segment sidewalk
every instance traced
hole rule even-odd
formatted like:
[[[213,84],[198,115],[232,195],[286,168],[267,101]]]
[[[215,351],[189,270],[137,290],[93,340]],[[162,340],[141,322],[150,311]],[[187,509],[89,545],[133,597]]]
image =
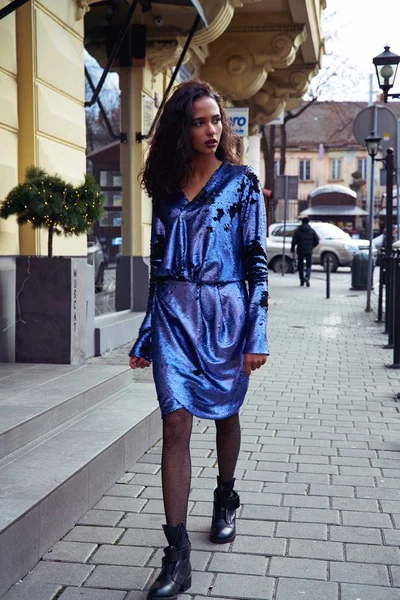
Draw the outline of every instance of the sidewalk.
[[[330,300],[325,299],[324,273],[313,273],[310,289],[298,287],[297,275],[282,276],[271,274],[270,340],[272,353],[267,366],[253,375],[242,417],[242,449],[237,471],[237,489],[241,496],[237,538],[231,545],[217,546],[207,541],[217,469],[214,446],[214,423],[195,419],[192,441],[193,478],[188,523],[193,551],[193,587],[178,600],[198,600],[208,597],[229,600],[400,600],[400,424],[396,394],[400,393],[400,372],[384,367],[392,361],[390,351],[381,348],[388,338],[382,335],[383,327],[374,323],[375,314],[365,312],[365,292],[350,291],[350,273],[332,274]],[[44,558],[23,581],[8,591],[3,600],[145,600],[145,591],[158,572],[165,540],[161,530],[163,519],[159,462],[161,449],[160,441],[122,476],[108,492]],[[127,347],[93,362],[119,364],[127,359]]]

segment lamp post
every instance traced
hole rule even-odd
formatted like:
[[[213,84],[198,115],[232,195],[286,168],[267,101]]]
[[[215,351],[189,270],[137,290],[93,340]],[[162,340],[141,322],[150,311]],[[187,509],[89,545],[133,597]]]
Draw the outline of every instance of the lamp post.
[[[368,266],[367,295],[366,311],[371,312],[371,299],[373,266],[373,227],[375,207],[374,204],[375,189],[374,172],[374,166],[375,158],[379,150],[379,145],[382,139],[373,132],[372,131],[371,135],[366,137],[365,141],[368,153],[371,158],[371,168],[370,191],[369,229],[369,243]]]
[[[400,99],[400,93],[388,93],[393,88],[400,60],[400,56],[390,51],[390,46],[385,46],[384,52],[373,58],[373,63],[375,67],[378,81],[378,84],[384,95],[384,102],[387,103],[389,97]]]

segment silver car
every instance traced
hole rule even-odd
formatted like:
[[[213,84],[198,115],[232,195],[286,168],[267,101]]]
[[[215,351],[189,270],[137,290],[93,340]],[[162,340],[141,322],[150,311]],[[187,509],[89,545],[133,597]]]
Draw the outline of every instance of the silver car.
[[[326,271],[329,257],[331,262],[331,271],[336,271],[339,266],[350,266],[355,255],[361,250],[369,250],[369,241],[364,239],[355,239],[333,224],[313,221],[309,223],[316,232],[320,241],[317,247],[314,248],[312,258],[313,264],[322,265]],[[287,222],[285,228],[283,222],[273,224],[269,227],[268,250],[269,265],[272,270],[277,272],[281,272],[283,267],[284,272],[290,272],[292,268],[291,251],[291,242],[295,229],[299,226],[300,222]],[[285,263],[283,263],[283,243],[285,243]],[[373,251],[374,258],[376,258],[376,249],[374,246]]]
[[[96,236],[90,231],[87,236],[87,263],[94,266],[95,292],[102,292],[104,284],[104,271],[105,265],[104,254],[100,242]]]

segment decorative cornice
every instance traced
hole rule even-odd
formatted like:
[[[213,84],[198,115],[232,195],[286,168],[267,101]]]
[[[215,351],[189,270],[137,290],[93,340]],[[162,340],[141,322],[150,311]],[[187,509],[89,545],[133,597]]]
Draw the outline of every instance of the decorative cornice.
[[[200,46],[211,43],[220,37],[228,27],[234,14],[234,9],[231,3],[231,0],[220,0],[219,2],[209,0],[208,4],[212,7],[211,11],[207,11],[207,5],[205,5],[206,15],[209,23],[208,27],[201,30],[193,36],[193,45]],[[177,42],[180,42],[179,37]]]
[[[291,36],[286,33],[277,34],[271,41],[271,47],[274,53],[274,55],[271,61],[271,65],[273,69],[285,68],[292,64],[296,58],[297,52],[300,46],[305,40],[307,37],[307,32],[304,26],[303,29],[293,36]]]
[[[205,62],[209,55],[208,45],[200,47],[196,46],[191,47],[191,57],[188,62],[195,68],[203,66]]]
[[[268,123],[275,119],[285,108],[287,99],[285,96],[277,97],[275,93],[275,89],[273,85],[267,81],[259,92],[249,101],[250,111],[250,120],[260,125]]]
[[[155,76],[160,73],[165,72],[176,65],[182,52],[182,47],[175,41],[169,42],[154,42],[149,45],[146,52],[153,76]],[[184,59],[183,64],[186,64],[191,59],[192,55],[191,50],[189,49]]]
[[[270,24],[266,25],[239,25],[228,27],[226,30],[227,33],[254,33],[279,32],[283,33],[290,32],[296,32],[301,33],[305,28],[304,26],[293,24]]]
[[[294,62],[299,47],[306,37],[306,31],[304,27],[296,27],[290,32],[277,32],[275,27],[268,32],[264,31],[257,31],[251,34],[226,32],[209,47],[210,55],[202,69],[201,76],[217,88],[225,95],[235,100],[244,100],[253,96],[259,91],[266,81],[268,74],[278,69],[284,69]]]
[[[318,64],[295,64],[284,70],[277,70],[270,74],[269,81],[276,89],[277,96],[287,96],[287,98],[302,98],[306,92],[312,79],[317,73],[319,69]]]
[[[258,93],[248,100],[248,105],[250,108],[250,120],[258,124],[266,124],[270,122],[284,110],[288,105],[295,106],[297,102],[300,102],[306,91],[312,78],[318,71],[318,65],[314,64],[306,65],[293,65],[287,69],[279,70],[270,73],[268,79],[264,84]]]
[[[208,56],[208,44],[217,39],[221,36],[228,26],[234,14],[234,9],[230,0],[203,0],[203,6],[210,26],[201,30],[193,36],[191,44],[184,60],[184,64],[191,63],[196,70],[204,64]],[[163,72],[172,67],[177,63],[186,41],[186,36],[177,36],[175,40],[160,42],[155,42],[149,45],[147,52],[153,75]]]

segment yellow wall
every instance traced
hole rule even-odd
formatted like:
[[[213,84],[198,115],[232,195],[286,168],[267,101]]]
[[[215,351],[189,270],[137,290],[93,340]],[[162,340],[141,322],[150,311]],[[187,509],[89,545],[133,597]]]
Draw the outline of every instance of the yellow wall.
[[[0,21],[0,201],[2,201],[10,189],[18,183],[18,123],[17,100],[17,67],[16,48],[15,15],[12,14]],[[0,255],[14,255],[19,253],[18,234],[18,227],[14,218],[6,220],[0,219]],[[0,0],[0,9],[10,2],[5,0]]]
[[[76,183],[83,179],[86,168],[86,148],[84,98],[84,73],[83,20],[76,21],[76,0],[33,0],[16,11],[17,39],[19,137],[18,171],[20,181],[24,178],[26,167],[33,164],[42,167],[51,173],[57,173],[67,180]],[[20,229],[20,249],[22,254],[35,254],[42,255],[47,253],[47,234],[25,227]],[[56,238],[54,245],[54,255],[86,255],[86,235],[78,238]]]
[[[299,175],[299,164],[300,160],[311,160],[311,181],[307,182],[299,182],[299,199],[307,199],[308,195],[317,187],[328,184],[336,184],[343,185],[348,187],[352,182],[352,175],[357,169],[358,159],[368,157],[366,150],[361,148],[357,150],[337,149],[339,150],[325,150],[323,158],[319,159],[317,151],[308,151],[288,150],[286,157],[286,175]],[[341,180],[331,180],[331,167],[330,160],[337,158],[342,158],[341,175]],[[379,186],[379,169],[375,169],[376,197],[379,197],[384,190]],[[275,160],[279,160],[280,155],[278,150],[275,155]]]

